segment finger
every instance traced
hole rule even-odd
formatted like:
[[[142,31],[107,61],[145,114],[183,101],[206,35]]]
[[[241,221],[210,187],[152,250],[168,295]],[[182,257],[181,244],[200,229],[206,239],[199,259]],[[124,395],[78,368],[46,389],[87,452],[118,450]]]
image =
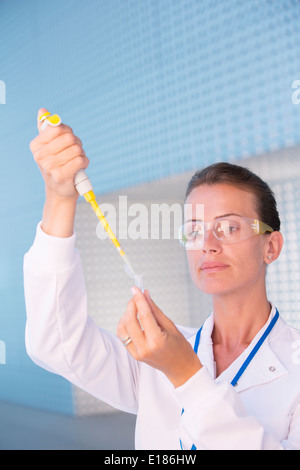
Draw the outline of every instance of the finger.
[[[139,348],[144,344],[145,339],[145,335],[141,327],[141,324],[138,318],[138,313],[137,306],[133,298],[128,303],[125,315],[124,314],[124,319],[128,333],[132,340],[135,346]]]
[[[68,134],[73,135],[73,131],[71,127],[65,124],[61,123],[60,125],[56,126],[48,126],[41,132],[37,138],[39,142],[45,144],[49,143],[55,139],[59,136],[64,134]]]
[[[137,351],[136,346],[138,345],[140,347],[143,340],[143,334],[140,327],[137,323],[137,312],[135,304],[133,300],[130,300],[128,303],[127,308],[125,313],[119,322],[117,330],[117,335],[122,342],[125,348],[126,347],[133,357],[137,358]],[[129,343],[126,342],[130,339]]]
[[[72,133],[68,132],[63,133],[57,136],[47,144],[43,145],[41,152],[47,155],[54,155],[58,154],[71,147],[77,145],[77,154],[81,154],[82,150],[82,144],[79,138]]]
[[[64,124],[60,124],[60,125],[55,127],[49,126],[44,130],[30,142],[30,148],[32,152],[33,153],[34,153],[40,149],[44,145],[49,143],[55,139],[60,135],[70,133],[68,134],[73,135],[73,133],[72,129],[68,126]]]
[[[117,331],[117,335],[118,337],[121,341],[124,347],[132,354],[134,348],[131,337],[129,335],[126,327],[125,324],[120,321],[118,325]],[[125,347],[126,342],[129,339],[131,339],[131,340]]]
[[[121,319],[120,319],[118,327],[118,336],[122,339],[121,337],[125,331],[131,338],[135,344],[139,341],[144,339],[144,335],[141,328],[140,324],[137,318],[137,308],[134,300],[132,298],[127,305],[126,311]]]
[[[139,321],[146,335],[153,335],[157,334],[161,331],[151,309],[151,308],[146,298],[139,288],[133,286],[132,290],[134,294],[133,300],[134,300],[138,314]]]
[[[73,180],[75,176],[80,169],[87,169],[89,162],[89,158],[82,156],[78,156],[80,157],[75,157],[69,161],[65,164],[61,166],[53,168],[49,162],[48,172],[51,172],[53,180],[58,184],[63,182],[67,179],[71,179]]]
[[[175,326],[171,319],[167,317],[155,303],[152,299],[148,290],[145,290],[145,296],[149,304],[153,314],[159,326],[161,326],[163,329],[168,330],[172,327]]]
[[[60,166],[62,166],[66,164],[74,159],[78,157],[86,157],[85,152],[81,147],[76,144],[75,144],[70,147],[64,150],[57,155],[55,155]]]
[[[61,168],[79,157],[86,158],[86,155],[80,144],[74,144],[58,153],[54,155],[49,149],[48,145],[42,147],[41,149],[34,153],[34,158],[36,162],[39,166],[41,168],[47,169],[51,171]],[[83,169],[83,166],[87,167],[88,162],[81,162],[81,166]]]

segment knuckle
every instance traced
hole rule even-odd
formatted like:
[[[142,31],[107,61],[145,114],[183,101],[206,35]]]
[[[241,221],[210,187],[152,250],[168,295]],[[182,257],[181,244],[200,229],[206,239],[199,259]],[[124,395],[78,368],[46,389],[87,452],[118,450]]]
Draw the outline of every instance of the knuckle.
[[[80,138],[77,136],[75,136],[75,139],[77,143],[81,146],[82,146],[82,142]]]
[[[65,181],[65,178],[61,170],[57,169],[53,169],[52,173],[52,177],[56,184],[60,185],[61,184]]]
[[[73,133],[73,129],[69,126],[67,124],[63,124],[57,127],[60,128],[62,132],[66,132],[66,131],[74,135]]]
[[[82,156],[77,154],[77,156],[73,156],[75,157],[71,159],[72,163],[72,166],[76,174],[80,169],[83,169],[87,167],[84,165],[84,161]]]
[[[42,167],[46,174],[49,174],[53,172],[53,162],[51,160],[47,160],[43,162]]]
[[[77,143],[73,145],[72,148],[72,149],[74,153],[74,155],[81,155],[82,153],[82,147],[78,144]]]
[[[49,130],[53,135],[58,136],[64,134],[73,134],[73,131],[68,125],[62,124],[61,125],[52,127],[50,126],[49,125],[46,129],[46,131]]]
[[[40,162],[41,158],[41,152],[39,151],[35,151],[33,154],[34,161],[37,163]]]
[[[72,134],[68,132],[64,134],[64,142],[67,146],[71,146],[75,144],[76,142],[76,140],[74,134]]]
[[[157,339],[159,338],[153,337],[155,338],[152,338],[150,343],[149,346],[150,350],[155,353],[156,352],[160,350],[161,348],[161,342]]]
[[[34,139],[33,138],[29,144],[29,147],[32,153],[33,153],[37,150],[38,150],[41,145],[40,138],[39,134],[38,137],[37,135]]]
[[[163,332],[162,334],[156,335],[152,337],[149,344],[149,348],[155,353],[159,352],[164,350],[166,343],[166,336]]]
[[[44,148],[40,148],[34,152],[33,156],[34,160],[37,164],[44,165],[44,161],[46,158],[44,157],[47,157],[47,153],[46,153]],[[46,162],[45,165],[47,164]],[[49,161],[48,163],[50,163]]]
[[[32,153],[34,152],[35,144],[35,139],[31,141],[29,145],[29,147]]]
[[[145,309],[141,308],[139,311],[139,316],[141,319],[146,318],[149,316],[149,313],[147,309]]]

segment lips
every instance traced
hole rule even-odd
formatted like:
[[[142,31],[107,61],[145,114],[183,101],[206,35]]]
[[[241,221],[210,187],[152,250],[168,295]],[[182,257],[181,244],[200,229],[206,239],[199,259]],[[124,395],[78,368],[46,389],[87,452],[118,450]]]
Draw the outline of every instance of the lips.
[[[201,270],[205,272],[209,272],[220,271],[230,266],[227,266],[229,265],[223,263],[217,262],[203,262],[201,266]]]

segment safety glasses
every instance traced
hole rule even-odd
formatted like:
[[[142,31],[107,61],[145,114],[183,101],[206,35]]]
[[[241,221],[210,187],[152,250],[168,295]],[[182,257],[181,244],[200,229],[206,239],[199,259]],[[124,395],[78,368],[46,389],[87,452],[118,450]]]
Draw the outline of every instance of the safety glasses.
[[[206,222],[195,220],[187,221],[179,230],[179,242],[188,250],[198,250],[202,248],[204,244],[205,234],[207,230],[211,230],[216,239],[225,244],[235,244],[256,235],[270,233],[274,231],[270,226],[258,220],[235,215],[228,217],[224,217],[218,218],[210,222]]]

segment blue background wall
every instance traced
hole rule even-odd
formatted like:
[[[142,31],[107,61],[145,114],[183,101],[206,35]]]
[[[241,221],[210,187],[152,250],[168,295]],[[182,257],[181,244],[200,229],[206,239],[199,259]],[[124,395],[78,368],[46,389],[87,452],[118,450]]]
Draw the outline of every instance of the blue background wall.
[[[26,355],[24,343],[25,312],[23,294],[22,263],[24,254],[31,245],[43,205],[43,181],[29,151],[29,142],[36,134],[36,114],[40,106],[59,113],[81,139],[91,161],[89,172],[97,193],[103,193],[199,167],[218,160],[239,160],[243,157],[298,144],[300,140],[300,107],[292,103],[292,82],[300,77],[300,3],[296,0],[88,0],[53,0],[46,2],[35,0],[0,0],[0,79],[6,83],[6,105],[0,105],[0,153],[2,168],[0,214],[0,340],[5,341],[7,349],[7,365],[0,365],[0,399],[69,413],[73,412],[71,386],[63,380],[36,367]]]

